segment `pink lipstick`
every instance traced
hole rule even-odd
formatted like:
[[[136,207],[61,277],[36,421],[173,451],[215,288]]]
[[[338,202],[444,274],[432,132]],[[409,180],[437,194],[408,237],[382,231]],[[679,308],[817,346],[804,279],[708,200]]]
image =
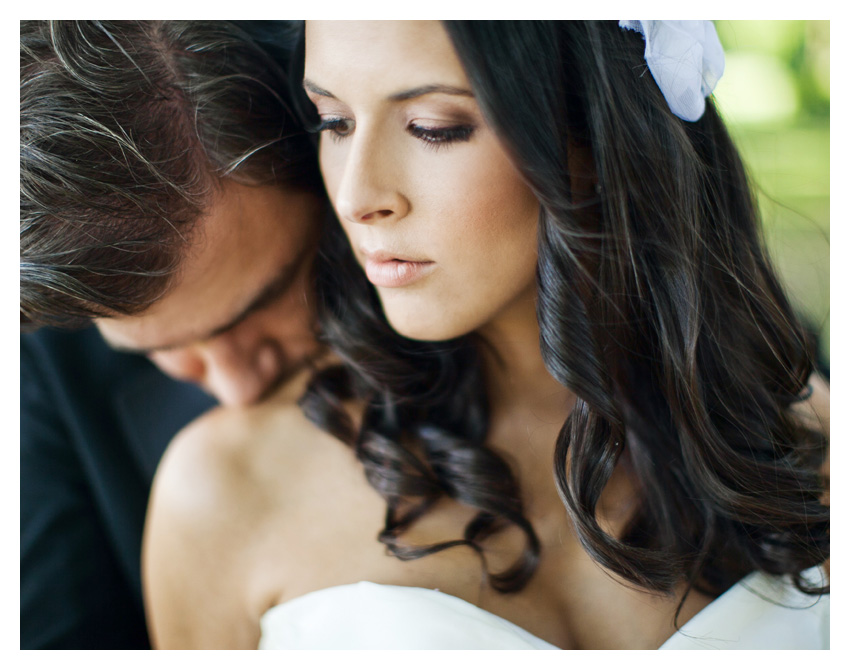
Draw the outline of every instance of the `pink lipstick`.
[[[364,269],[370,282],[379,287],[388,288],[399,288],[413,283],[425,277],[435,269],[436,265],[433,261],[416,261],[399,258],[387,252],[374,252],[372,253],[364,253]]]

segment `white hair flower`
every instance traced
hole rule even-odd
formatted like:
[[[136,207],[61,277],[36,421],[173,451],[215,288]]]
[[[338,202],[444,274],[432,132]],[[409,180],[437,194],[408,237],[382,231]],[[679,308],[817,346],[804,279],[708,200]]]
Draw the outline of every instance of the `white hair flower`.
[[[723,73],[725,61],[723,50],[712,21],[652,21],[619,21],[620,27],[638,32],[645,37],[645,59],[652,75],[674,114],[687,121],[697,121],[705,111],[705,98],[711,94]]]

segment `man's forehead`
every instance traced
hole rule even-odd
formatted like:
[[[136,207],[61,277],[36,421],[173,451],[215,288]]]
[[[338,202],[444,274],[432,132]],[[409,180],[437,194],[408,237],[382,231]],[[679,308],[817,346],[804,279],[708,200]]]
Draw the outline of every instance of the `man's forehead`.
[[[313,257],[318,236],[320,211],[315,195],[285,190],[275,185],[251,186],[224,180],[215,195],[208,211],[197,223],[176,277],[167,293],[141,314],[99,320],[98,325],[106,340],[116,348],[145,353],[177,348],[213,337],[232,327],[246,316],[285,291],[294,280],[299,267]]]

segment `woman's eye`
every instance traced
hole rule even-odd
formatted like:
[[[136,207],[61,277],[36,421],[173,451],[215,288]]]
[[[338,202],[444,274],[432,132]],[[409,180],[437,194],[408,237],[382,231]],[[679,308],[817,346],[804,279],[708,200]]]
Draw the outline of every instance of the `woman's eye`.
[[[346,137],[354,130],[354,124],[352,120],[336,117],[338,118],[322,118],[317,132],[329,131],[333,140],[337,141]]]
[[[408,128],[409,132],[415,137],[436,148],[440,146],[458,142],[468,141],[471,137],[475,127],[471,125],[460,125],[448,127],[427,127],[411,124]]]

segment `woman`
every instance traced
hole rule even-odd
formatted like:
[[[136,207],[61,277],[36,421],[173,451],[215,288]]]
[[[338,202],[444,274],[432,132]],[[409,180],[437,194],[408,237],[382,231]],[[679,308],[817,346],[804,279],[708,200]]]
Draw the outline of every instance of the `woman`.
[[[828,622],[828,589],[816,568],[828,558],[828,509],[823,504],[827,388],[813,373],[808,344],[764,255],[743,168],[701,83],[712,73],[699,72],[696,96],[662,90],[667,72],[647,47],[652,76],[645,76],[644,37],[629,26],[591,22],[331,23],[307,23],[303,81],[322,130],[320,158],[328,191],[344,230],[330,231],[319,273],[323,331],[344,367],[334,363],[283,388],[269,403],[243,413],[218,411],[190,427],[171,446],[158,475],[149,518],[145,554],[148,601],[154,637],[160,645],[308,648],[629,648],[821,646]],[[716,66],[713,32],[702,25],[678,65],[699,46]],[[661,23],[640,22],[655,47],[673,44]]]

